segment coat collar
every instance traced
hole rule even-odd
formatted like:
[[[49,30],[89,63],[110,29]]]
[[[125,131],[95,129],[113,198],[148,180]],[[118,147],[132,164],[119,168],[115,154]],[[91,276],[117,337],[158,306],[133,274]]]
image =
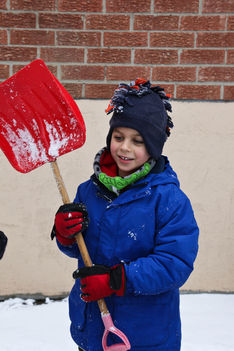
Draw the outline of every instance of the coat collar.
[[[97,196],[101,197],[110,203],[115,202],[113,203],[117,205],[121,203],[124,203],[137,200],[138,199],[150,195],[153,187],[160,185],[170,184],[174,184],[179,187],[179,182],[176,174],[171,167],[167,157],[161,156],[155,165],[149,173],[144,177],[139,180],[135,183],[127,187],[121,194],[121,196],[119,196],[104,186],[99,180],[95,173],[90,177],[97,190]]]

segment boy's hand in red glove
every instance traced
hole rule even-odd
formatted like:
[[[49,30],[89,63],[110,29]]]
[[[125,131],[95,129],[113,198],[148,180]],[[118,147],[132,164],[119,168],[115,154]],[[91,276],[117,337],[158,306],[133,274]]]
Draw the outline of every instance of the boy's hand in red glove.
[[[94,265],[90,267],[85,267],[76,270],[73,274],[73,279],[81,278],[81,292],[82,290],[81,298],[86,302],[95,301],[108,296],[115,294],[119,296],[123,296],[125,289],[125,270],[123,264],[119,264],[113,267],[109,267],[102,265]]]
[[[57,240],[63,245],[72,245],[75,241],[75,236],[80,232],[82,232],[87,229],[89,221],[86,206],[82,203],[71,203],[60,206],[55,216],[55,223],[51,235],[52,240],[56,235]]]

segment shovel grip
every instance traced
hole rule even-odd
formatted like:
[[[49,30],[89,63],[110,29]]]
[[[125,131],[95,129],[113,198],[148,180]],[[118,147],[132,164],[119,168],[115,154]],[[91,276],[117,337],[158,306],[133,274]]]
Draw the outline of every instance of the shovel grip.
[[[57,185],[59,191],[63,202],[65,204],[71,203],[63,180],[56,160],[50,163],[52,168],[53,172]],[[80,251],[84,264],[89,267],[93,265],[92,261],[89,254],[85,243],[81,232],[75,236],[76,240],[76,241]],[[97,301],[101,313],[105,315],[105,314],[109,314],[109,312],[105,302],[104,299],[101,299]]]
[[[105,328],[102,340],[103,351],[126,351],[130,349],[131,347],[130,343],[128,339],[124,333],[114,326],[112,319],[110,314],[104,314],[106,315],[102,315],[102,318],[104,325]],[[107,340],[109,332],[110,333],[112,333],[118,336],[118,338],[123,341],[120,343],[114,344],[110,346],[107,345]]]

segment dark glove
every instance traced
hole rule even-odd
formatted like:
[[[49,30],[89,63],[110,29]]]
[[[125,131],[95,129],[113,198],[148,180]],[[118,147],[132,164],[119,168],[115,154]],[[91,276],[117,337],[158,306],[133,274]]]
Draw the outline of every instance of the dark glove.
[[[1,231],[0,232],[0,259],[2,258],[5,251],[5,250],[7,243],[8,240],[5,234]]]
[[[95,301],[108,296],[115,294],[119,296],[123,296],[125,289],[125,270],[123,264],[119,264],[112,267],[108,267],[103,265],[94,265],[90,267],[84,267],[76,270],[73,274],[73,279],[81,278],[81,292],[82,290],[81,298],[86,302]]]
[[[55,222],[54,226],[52,230],[51,237],[53,239],[55,235],[57,239],[62,245],[72,245],[75,241],[75,236],[80,232],[82,232],[88,228],[89,218],[88,220],[88,215],[86,207],[83,203],[71,203],[60,206],[55,216]]]

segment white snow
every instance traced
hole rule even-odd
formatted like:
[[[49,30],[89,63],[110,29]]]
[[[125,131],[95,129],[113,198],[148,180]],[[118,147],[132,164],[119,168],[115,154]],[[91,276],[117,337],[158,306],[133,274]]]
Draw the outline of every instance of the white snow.
[[[71,151],[75,148],[80,138],[80,135],[78,122],[74,117],[67,120],[65,127],[60,120],[54,116],[52,121],[48,122],[45,118],[39,122],[35,119],[33,119],[26,121],[22,125],[20,118],[17,116],[19,120],[12,118],[9,123],[0,117],[1,130],[0,132],[4,140],[9,144],[8,147],[14,155],[17,163],[23,170],[29,171],[33,167],[40,165],[57,158],[62,153]],[[25,112],[23,104],[21,107],[21,111]],[[38,124],[38,122],[40,125],[40,129]]]
[[[70,351],[77,350],[76,344],[72,340],[70,336],[69,329],[70,321],[69,323],[67,300],[63,300],[60,302],[53,302],[47,298],[47,304],[37,305],[32,305],[32,300],[24,300],[17,298],[13,299],[9,299],[0,303],[0,350],[4,351]]]
[[[68,310],[67,299],[57,302],[52,301],[47,298],[46,303],[41,305],[35,305],[32,299],[24,300],[17,298],[6,300],[0,303],[0,351],[77,351],[77,347],[70,337],[69,328],[70,323],[68,315]],[[234,351],[234,294],[181,294],[181,313],[183,338],[181,351]]]
[[[6,140],[8,141],[11,148],[16,159],[19,164],[25,164],[25,158],[29,162],[33,164],[37,162],[38,160],[46,162],[47,160],[46,152],[45,151],[40,140],[36,141],[34,137],[31,133],[26,127],[22,128],[16,128],[16,122],[14,119],[13,122],[14,130],[10,124],[6,123],[6,122],[2,124],[2,129],[1,133]],[[35,131],[35,126],[36,122],[33,119],[33,127]],[[36,136],[39,133],[35,133]]]
[[[137,234],[133,232],[130,230],[128,232],[128,236],[134,240],[137,240]]]
[[[49,135],[50,143],[50,144],[48,152],[49,155],[56,158],[59,156],[59,151],[63,146],[67,145],[69,140],[69,136],[66,137],[66,134],[62,132],[62,128],[61,126],[59,132],[55,127],[54,125],[50,124],[45,120],[44,121],[48,135]]]

